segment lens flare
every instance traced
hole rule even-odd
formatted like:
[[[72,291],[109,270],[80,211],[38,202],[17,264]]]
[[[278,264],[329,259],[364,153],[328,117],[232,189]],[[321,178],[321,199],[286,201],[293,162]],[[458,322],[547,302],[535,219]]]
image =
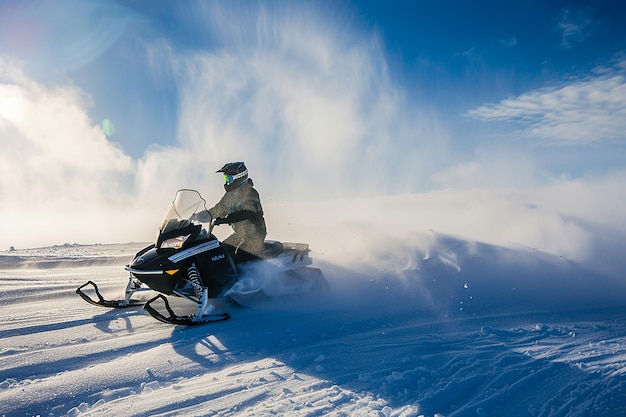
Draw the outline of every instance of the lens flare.
[[[107,137],[111,137],[115,134],[116,128],[115,130],[115,126],[113,123],[110,119],[107,118],[102,121],[101,126],[103,131]]]

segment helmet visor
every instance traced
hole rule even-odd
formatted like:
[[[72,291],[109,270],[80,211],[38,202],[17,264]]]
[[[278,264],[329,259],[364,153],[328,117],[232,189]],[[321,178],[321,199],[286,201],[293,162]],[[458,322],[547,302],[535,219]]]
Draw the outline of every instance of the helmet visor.
[[[226,184],[231,184],[234,180],[233,176],[231,175],[224,174],[224,180]]]

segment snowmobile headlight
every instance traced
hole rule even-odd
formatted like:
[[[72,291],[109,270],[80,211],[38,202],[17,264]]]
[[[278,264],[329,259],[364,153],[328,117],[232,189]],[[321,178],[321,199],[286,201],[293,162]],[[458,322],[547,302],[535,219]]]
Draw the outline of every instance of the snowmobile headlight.
[[[180,249],[183,245],[190,235],[181,236],[183,235],[172,238],[166,240],[161,243],[160,248],[165,249]]]

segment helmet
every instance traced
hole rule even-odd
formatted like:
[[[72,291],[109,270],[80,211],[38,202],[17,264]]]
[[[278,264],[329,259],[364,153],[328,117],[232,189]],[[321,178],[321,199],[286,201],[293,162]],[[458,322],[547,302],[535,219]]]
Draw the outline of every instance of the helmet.
[[[245,181],[248,177],[248,170],[243,162],[232,162],[224,165],[220,170],[216,171],[216,173],[224,173],[225,184],[229,185],[238,180]]]

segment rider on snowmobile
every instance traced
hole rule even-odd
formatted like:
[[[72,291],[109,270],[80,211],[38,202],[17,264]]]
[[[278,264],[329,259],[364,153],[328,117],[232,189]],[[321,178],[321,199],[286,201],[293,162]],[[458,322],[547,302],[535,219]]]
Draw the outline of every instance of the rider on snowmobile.
[[[229,223],[233,229],[233,233],[222,242],[230,251],[236,259],[242,261],[262,257],[264,249],[264,242],[267,232],[259,195],[253,185],[252,179],[248,178],[248,170],[243,162],[233,162],[225,164],[217,173],[223,173],[225,181],[224,187],[226,192],[217,204],[208,211],[218,224]]]

